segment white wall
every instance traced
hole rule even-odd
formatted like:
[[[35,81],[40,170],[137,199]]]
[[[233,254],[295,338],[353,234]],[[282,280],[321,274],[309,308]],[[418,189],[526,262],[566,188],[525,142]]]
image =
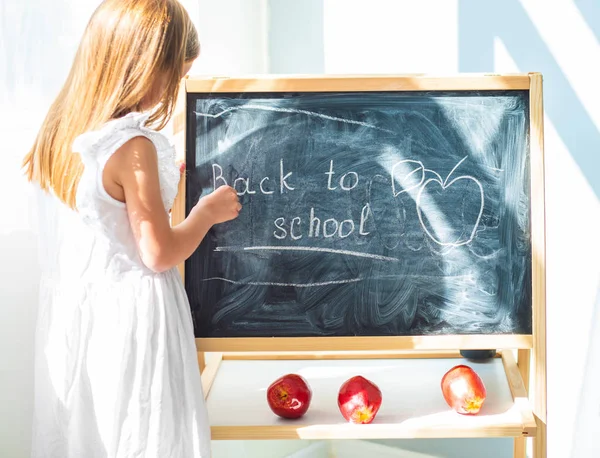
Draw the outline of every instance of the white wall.
[[[323,4],[324,10],[324,44],[325,54],[324,69],[326,73],[452,73],[458,71],[458,42],[457,0],[422,0],[418,1],[372,0],[367,1],[355,0],[324,0]]]
[[[324,64],[324,54],[323,39],[324,27],[323,4],[322,0],[283,1],[279,0],[268,0],[267,24],[268,44],[268,72],[280,74],[309,73],[322,73]]]
[[[429,0],[321,0],[323,63],[315,72],[340,73],[424,73],[541,71],[545,77],[546,149],[548,391],[548,449],[550,458],[574,458],[600,456],[600,442],[596,439],[600,428],[600,400],[596,392],[600,381],[600,339],[596,338],[600,330],[600,237],[600,84],[600,3],[592,0]],[[270,23],[284,23],[296,20],[307,21],[306,15],[319,7],[312,2],[303,15],[295,11],[295,17],[285,13],[284,3],[293,4],[295,0],[273,0],[282,17],[270,17]],[[301,73],[305,62],[289,54],[284,65]],[[286,56],[285,49],[271,56],[271,70],[283,67],[283,63],[272,61],[278,56]],[[286,37],[270,36],[271,41],[283,41]],[[314,68],[314,61],[309,59],[308,66]]]
[[[194,19],[200,36],[201,44],[201,55],[192,69],[191,74],[227,75],[252,74],[264,73],[267,69],[266,30],[266,0],[180,0],[188,10]]]

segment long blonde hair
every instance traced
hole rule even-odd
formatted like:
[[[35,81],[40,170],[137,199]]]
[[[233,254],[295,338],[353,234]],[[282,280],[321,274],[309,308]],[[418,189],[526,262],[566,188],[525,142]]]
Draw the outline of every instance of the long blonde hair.
[[[67,80],[49,110],[33,145],[23,163],[28,180],[36,182],[45,190],[52,190],[57,197],[72,208],[75,208],[75,195],[83,169],[79,154],[72,154],[72,143],[79,134],[98,128],[108,121],[139,110],[149,96],[160,98],[146,124],[158,130],[166,126],[173,112],[184,64],[195,59],[199,53],[199,42],[196,30],[183,6],[176,0],[105,0],[93,14],[84,33]],[[162,94],[155,94],[157,81],[162,78],[166,87]]]

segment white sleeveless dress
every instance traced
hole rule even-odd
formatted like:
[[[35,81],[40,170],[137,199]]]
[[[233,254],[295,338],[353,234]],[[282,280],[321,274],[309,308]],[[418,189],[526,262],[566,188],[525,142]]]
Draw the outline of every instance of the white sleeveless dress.
[[[76,139],[73,149],[81,155],[85,168],[77,192],[77,212],[70,210],[55,198],[40,191],[39,221],[42,276],[36,336],[35,397],[32,449],[32,457],[39,458],[210,458],[210,433],[199,375],[190,308],[177,268],[161,273],[153,273],[141,261],[131,229],[125,204],[111,198],[102,185],[103,168],[110,156],[127,141],[137,136],[144,136],[152,141],[158,153],[160,188],[165,211],[172,207],[180,177],[173,146],[165,136],[144,126],[148,114],[133,113],[106,124],[97,131],[86,133]]]

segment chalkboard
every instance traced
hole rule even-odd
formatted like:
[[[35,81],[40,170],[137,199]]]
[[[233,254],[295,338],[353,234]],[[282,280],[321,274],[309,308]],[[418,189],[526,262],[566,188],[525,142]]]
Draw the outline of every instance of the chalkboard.
[[[244,208],[237,220],[214,226],[185,266],[185,284],[191,307],[196,337],[404,336],[459,334],[531,334],[532,320],[530,212],[529,91],[507,91],[292,93],[187,93],[187,153],[186,212],[203,196],[226,183],[236,188]]]

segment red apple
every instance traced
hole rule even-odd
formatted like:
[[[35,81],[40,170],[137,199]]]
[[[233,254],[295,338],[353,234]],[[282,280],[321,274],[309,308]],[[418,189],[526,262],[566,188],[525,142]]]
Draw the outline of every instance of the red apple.
[[[340,388],[338,395],[338,406],[344,418],[349,422],[357,424],[368,424],[373,421],[382,403],[382,394],[379,388],[372,382],[361,376],[355,376],[344,382]]]
[[[452,409],[461,414],[469,414],[473,415],[479,412],[486,398],[486,389],[480,377],[471,367],[463,365],[458,365],[449,370],[442,379],[441,384],[442,392],[445,400]]]
[[[277,415],[284,418],[293,419],[299,418],[305,414],[309,408],[312,396],[312,391],[306,380],[302,376],[295,374],[286,374],[275,381],[267,388],[267,399],[270,409]]]

